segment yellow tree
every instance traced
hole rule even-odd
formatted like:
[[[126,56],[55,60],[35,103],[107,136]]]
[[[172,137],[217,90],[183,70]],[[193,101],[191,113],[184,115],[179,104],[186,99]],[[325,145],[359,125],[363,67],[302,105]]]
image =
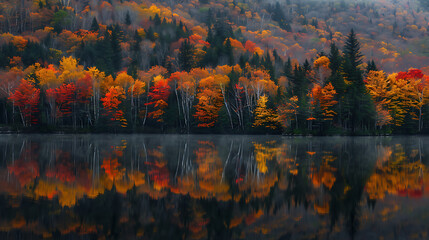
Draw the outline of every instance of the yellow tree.
[[[106,77],[104,72],[100,72],[96,67],[90,67],[85,73],[85,75],[89,75],[91,77],[92,81],[92,90],[93,92],[91,96],[92,114],[93,114],[94,122],[97,123],[99,119],[100,113],[100,108],[101,88],[101,83],[104,82],[104,81]]]
[[[372,97],[373,101],[377,104],[381,104],[382,106],[386,106],[390,103],[389,98],[390,82],[391,78],[388,79],[383,71],[370,71],[365,81],[364,80],[367,90],[368,88],[368,91]]]
[[[58,78],[58,75],[59,71],[52,65],[50,65],[46,68],[40,68],[35,71],[36,76],[39,81],[40,87],[45,88],[43,89],[55,88],[61,85],[63,82],[62,80]]]
[[[396,73],[387,76],[391,87],[388,96],[390,100],[388,106],[392,114],[393,119],[393,123],[397,126],[402,126],[404,122],[407,115],[411,115],[415,119],[419,118],[412,109],[418,109],[418,102],[415,91],[419,82],[415,81],[410,81]]]
[[[322,56],[320,57],[314,61],[314,66],[316,70],[317,78],[318,82],[320,85],[324,85],[325,84],[325,80],[331,75],[331,69],[329,68],[330,62],[329,58],[325,56]]]
[[[370,71],[365,81],[364,81],[367,89],[373,100],[376,106],[376,119],[375,126],[381,128],[385,125],[390,124],[392,120],[390,113],[388,110],[388,106],[390,105],[391,101],[390,97],[391,93],[391,81],[392,77],[387,78],[383,71]]]
[[[268,97],[264,95],[262,96],[261,96],[257,102],[257,105],[254,112],[255,119],[254,120],[253,127],[263,127],[271,129],[276,129],[278,123],[277,118],[278,120],[277,114],[272,110],[267,107]]]
[[[65,58],[67,57],[63,57],[60,63],[59,69],[61,73],[59,77],[58,78],[63,82],[69,83],[71,82],[75,82],[79,79],[83,77],[84,77],[84,70],[83,66],[79,65],[78,66],[78,61],[74,58],[70,56],[71,57]]]
[[[193,116],[198,119],[199,122],[198,127],[213,127],[218,118],[218,113],[222,106],[222,94],[221,90],[218,86],[215,77],[211,76],[205,78],[200,81],[198,93],[197,95],[198,103],[196,106],[196,112]]]
[[[115,80],[115,84],[122,87],[124,89],[125,93],[128,93],[129,88],[133,85],[134,81],[133,77],[129,75],[125,72],[121,72],[116,76]]]
[[[193,75],[187,72],[183,71],[181,72],[177,72],[173,73],[170,77],[170,81],[173,81],[177,87],[174,89],[178,100],[180,96],[180,105],[179,109],[180,109],[183,115],[184,120],[184,124],[188,132],[189,132],[191,124],[191,112],[192,106],[196,93],[197,84],[196,79]]]
[[[145,82],[139,80],[135,80],[132,84],[130,88],[128,90],[128,95],[131,96],[131,105],[134,123],[137,122],[137,116],[139,115],[140,111],[141,103],[141,99],[145,92]]]

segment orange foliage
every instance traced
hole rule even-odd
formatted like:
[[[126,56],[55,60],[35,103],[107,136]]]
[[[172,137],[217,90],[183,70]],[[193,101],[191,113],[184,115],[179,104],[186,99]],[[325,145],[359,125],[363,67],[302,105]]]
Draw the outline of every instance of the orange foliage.
[[[107,112],[107,115],[111,117],[110,120],[113,121],[119,121],[122,127],[126,127],[127,126],[127,122],[123,115],[124,115],[123,111],[119,109],[118,108],[122,101],[125,97],[123,88],[117,86],[115,87],[110,87],[104,98],[101,98],[103,105]]]

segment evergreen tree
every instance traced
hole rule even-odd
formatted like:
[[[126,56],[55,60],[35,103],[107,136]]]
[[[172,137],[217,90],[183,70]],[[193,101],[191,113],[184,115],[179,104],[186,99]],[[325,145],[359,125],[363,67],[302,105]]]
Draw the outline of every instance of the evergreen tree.
[[[344,77],[350,83],[347,87],[346,94],[347,104],[346,108],[349,121],[352,132],[355,133],[359,130],[363,130],[368,129],[369,126],[372,126],[371,122],[374,116],[373,108],[374,108],[371,98],[367,91],[363,81],[362,71],[358,67],[362,62],[362,58],[363,56],[360,51],[360,45],[353,30],[352,29],[345,43],[344,50],[344,59],[342,67]]]
[[[154,32],[152,27],[151,26],[147,29],[149,30],[145,30],[146,36],[146,38],[153,42],[154,40],[155,42],[155,32]]]
[[[195,63],[194,60],[194,46],[187,40],[185,40],[182,44],[179,51],[179,64],[181,68],[181,70],[185,71],[189,71],[193,68]]]
[[[155,25],[156,26],[162,25],[161,24],[161,20],[159,15],[157,13],[154,17],[153,21]]]
[[[122,63],[122,52],[120,44],[120,37],[121,31],[119,26],[117,25],[116,25],[111,28],[112,31],[110,36],[110,40],[111,48],[113,52],[112,61],[114,68],[115,72],[119,71],[121,69]]]
[[[345,91],[345,84],[344,79],[340,71],[343,60],[338,48],[336,47],[335,43],[332,43],[330,47],[330,52],[328,56],[328,57],[330,61],[330,65],[329,66],[332,71],[331,75],[328,80],[328,82],[331,82],[336,90],[338,94],[338,98],[339,96],[340,98]]]
[[[225,48],[224,46],[226,56],[228,57],[228,63],[230,66],[234,65],[234,61],[233,48],[232,48],[230,39],[228,38],[225,43]]]
[[[125,19],[125,24],[129,26],[131,25],[131,18],[129,12],[130,11],[127,11]]]
[[[378,71],[378,69],[374,61],[375,60],[370,60],[372,61],[368,61],[366,70],[366,74],[367,74],[371,71]]]
[[[90,26],[90,31],[91,31],[95,32],[99,30],[99,25],[96,18],[94,17],[92,21],[91,28]]]
[[[284,76],[288,77],[288,78],[292,76],[292,65],[290,57],[288,57],[288,59],[284,66],[284,68],[283,72]]]
[[[339,72],[342,61],[342,58],[340,54],[339,50],[335,44],[336,43],[332,43],[330,46],[330,52],[328,56],[328,57],[330,61],[330,66],[329,66],[333,73]]]
[[[242,69],[244,69],[247,62],[248,62],[248,58],[246,58],[246,56],[242,54],[241,53],[239,60],[239,64]]]
[[[305,68],[302,66],[295,66],[291,77],[290,78],[291,84],[291,88],[289,88],[288,93],[289,96],[297,96],[298,98],[298,107],[299,105],[298,114],[298,125],[297,123],[298,127],[300,123],[305,123],[308,115],[308,96],[309,84],[310,82],[307,76]]]
[[[211,27],[209,27],[208,32],[208,34],[206,40],[208,43],[213,44],[214,39],[213,34]]]
[[[253,67],[258,67],[262,64],[260,64],[261,60],[260,62],[260,57],[258,53],[255,53],[250,60],[250,65],[255,66]]]
[[[265,69],[269,72],[270,75],[272,80],[277,84],[278,83],[276,78],[275,77],[275,70],[272,62],[271,57],[268,50],[267,49],[266,54],[264,61],[264,65]]]

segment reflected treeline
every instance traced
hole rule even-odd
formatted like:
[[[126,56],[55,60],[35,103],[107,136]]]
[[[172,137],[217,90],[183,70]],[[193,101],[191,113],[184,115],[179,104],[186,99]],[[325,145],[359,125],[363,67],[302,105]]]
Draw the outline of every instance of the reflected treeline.
[[[3,136],[0,140],[0,192],[0,237],[9,239],[34,238],[40,237],[57,238],[66,236],[72,239],[84,236],[90,239],[105,236],[110,239],[136,238],[147,239],[258,239],[262,238],[279,239],[297,238],[301,239],[328,238],[367,238],[365,231],[372,220],[385,222],[394,221],[405,204],[413,205],[415,198],[424,198],[429,193],[428,160],[428,150],[424,148],[429,139],[423,138],[288,138],[276,136],[164,136],[158,135],[140,136],[84,135],[70,136],[32,135],[28,136]],[[399,203],[391,197],[398,196],[405,202]]]

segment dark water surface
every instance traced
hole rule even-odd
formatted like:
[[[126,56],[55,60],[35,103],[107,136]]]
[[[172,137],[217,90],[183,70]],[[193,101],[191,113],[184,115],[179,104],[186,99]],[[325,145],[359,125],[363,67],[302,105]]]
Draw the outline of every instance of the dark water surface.
[[[152,135],[1,135],[0,140],[0,239],[140,239],[429,239],[429,137],[358,137],[294,138],[275,136],[200,136]]]

